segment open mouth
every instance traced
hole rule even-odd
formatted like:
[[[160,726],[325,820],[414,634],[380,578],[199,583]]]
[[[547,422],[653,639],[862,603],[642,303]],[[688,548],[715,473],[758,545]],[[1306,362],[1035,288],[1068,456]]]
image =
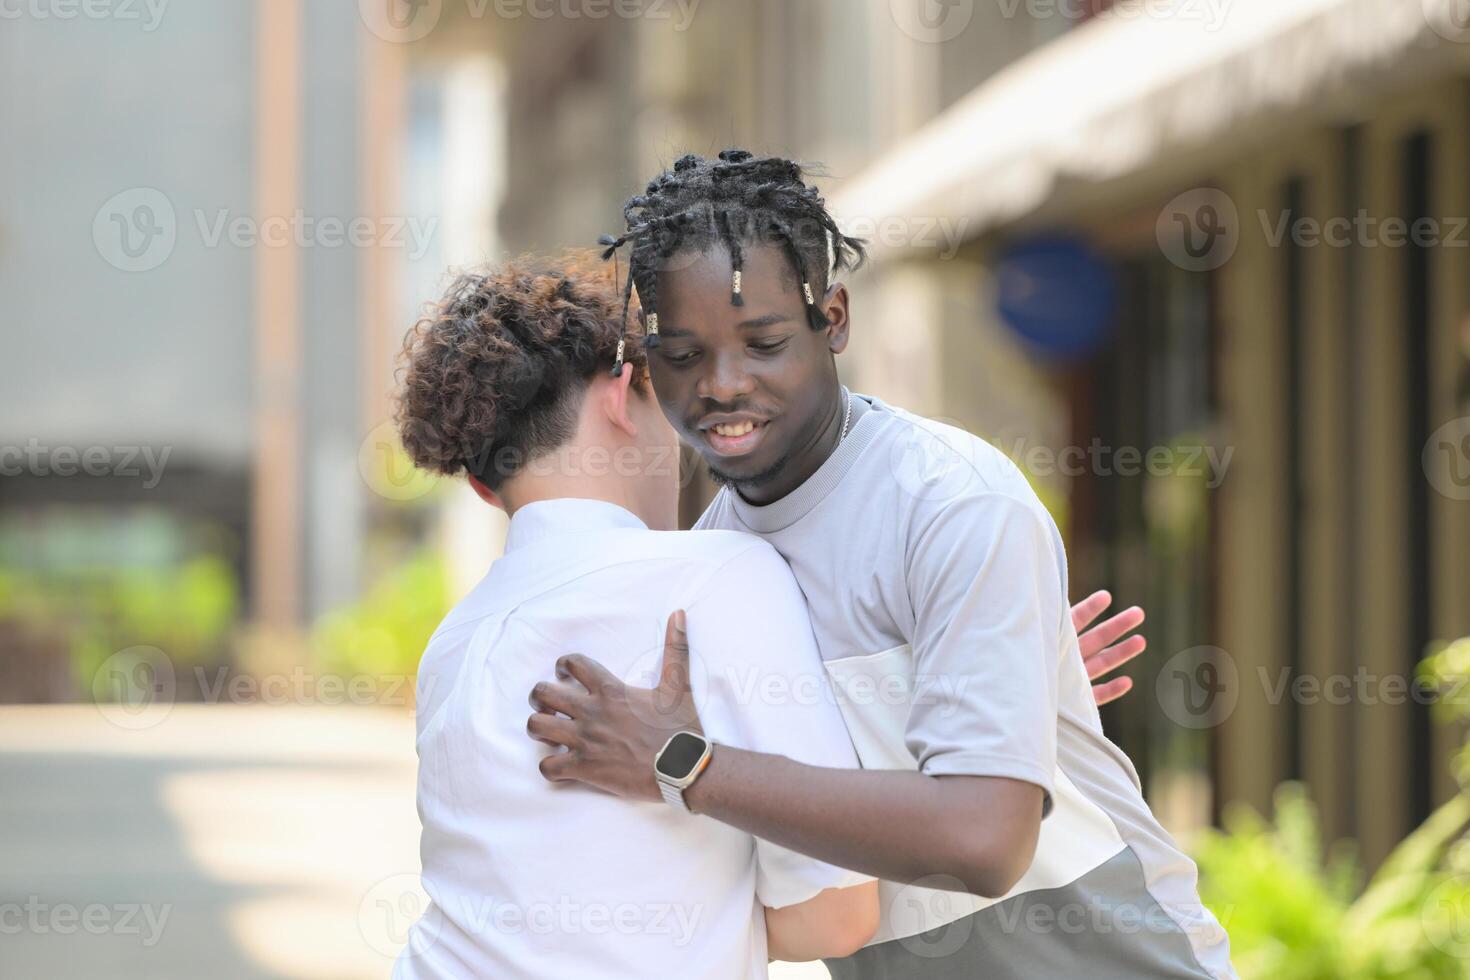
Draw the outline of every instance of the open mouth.
[[[746,454],[753,450],[763,438],[769,423],[765,421],[744,420],[740,421],[715,424],[704,430],[704,436],[714,450],[722,456],[734,456]]]

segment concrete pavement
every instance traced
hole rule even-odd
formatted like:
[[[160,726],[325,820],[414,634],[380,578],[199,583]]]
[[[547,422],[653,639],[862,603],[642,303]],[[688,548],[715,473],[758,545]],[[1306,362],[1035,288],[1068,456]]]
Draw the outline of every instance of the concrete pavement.
[[[339,980],[388,977],[394,955],[425,902],[418,880],[412,717],[404,711],[358,707],[175,706],[147,717],[78,705],[0,708],[0,975],[9,980],[163,980]],[[821,965],[777,965],[770,972],[775,980],[817,980],[828,975]]]

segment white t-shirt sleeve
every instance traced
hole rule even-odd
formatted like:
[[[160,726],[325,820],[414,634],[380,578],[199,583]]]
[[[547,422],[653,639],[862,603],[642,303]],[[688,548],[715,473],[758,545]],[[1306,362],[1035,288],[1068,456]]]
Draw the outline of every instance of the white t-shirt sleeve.
[[[804,598],[786,562],[769,544],[754,539],[751,545],[730,559],[700,585],[684,605],[691,653],[692,681],[704,729],[713,740],[758,752],[783,755],[805,764],[836,768],[859,768],[859,761],[820,660]],[[764,906],[778,908],[806,901],[825,889],[851,886],[874,880],[869,876],[841,869],[756,837],[757,898]]]
[[[1047,792],[1049,810],[1056,760],[1057,678],[1061,617],[1067,613],[1062,573],[1048,519],[1034,507],[1004,493],[967,495],[942,506],[919,534],[908,560],[908,586],[915,617],[913,641],[916,680],[928,695],[915,698],[905,735],[907,745],[926,774],[1006,777],[1033,783]]]

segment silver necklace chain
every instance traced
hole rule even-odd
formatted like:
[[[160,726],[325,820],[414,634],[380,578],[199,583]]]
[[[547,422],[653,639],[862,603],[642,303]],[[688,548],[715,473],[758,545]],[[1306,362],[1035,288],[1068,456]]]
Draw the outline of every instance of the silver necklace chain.
[[[839,444],[847,433],[851,417],[852,407],[852,397],[850,391],[844,389],[846,396],[846,402],[843,425],[839,439]]]

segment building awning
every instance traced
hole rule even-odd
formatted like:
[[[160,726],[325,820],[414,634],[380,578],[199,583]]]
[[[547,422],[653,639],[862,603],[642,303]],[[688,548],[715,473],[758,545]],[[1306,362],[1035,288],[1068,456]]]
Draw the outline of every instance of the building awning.
[[[1062,181],[1103,182],[1138,172],[1171,153],[1199,147],[1261,119],[1310,107],[1320,100],[1409,71],[1470,64],[1470,0],[1175,0],[1165,13],[1159,0],[1117,0],[1117,11],[1083,25],[1007,67],[835,191],[831,202],[838,216],[854,225],[905,216],[963,221],[967,237],[1026,214],[1043,204]],[[905,247],[874,240],[875,254]]]

